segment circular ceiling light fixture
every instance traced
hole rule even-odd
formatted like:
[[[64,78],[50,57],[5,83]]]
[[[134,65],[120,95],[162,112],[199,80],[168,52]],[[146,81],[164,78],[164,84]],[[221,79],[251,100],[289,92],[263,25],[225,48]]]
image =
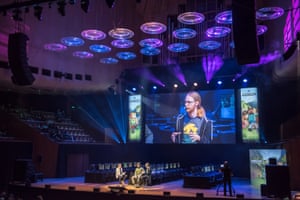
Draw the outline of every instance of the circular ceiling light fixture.
[[[180,39],[190,39],[195,37],[197,33],[196,32],[196,31],[190,28],[179,28],[181,29],[174,30],[173,33],[172,33],[175,38]]]
[[[276,19],[280,17],[284,14],[284,10],[282,8],[278,7],[266,7],[262,8],[256,11],[256,19],[261,20],[272,20]]]
[[[201,49],[206,50],[213,50],[218,49],[221,45],[221,43],[216,41],[208,40],[207,41],[203,41],[199,43],[198,47]]]
[[[189,45],[184,43],[175,43],[168,45],[168,50],[172,52],[178,52],[176,53],[180,52],[184,52],[188,50],[189,49]]]
[[[267,26],[263,25],[258,25],[256,26],[257,32],[257,34],[258,36],[263,34],[268,30]]]
[[[113,38],[116,39],[129,39],[133,37],[134,36],[134,32],[129,29],[125,28],[116,28],[111,30],[110,30],[108,34]]]
[[[194,12],[187,12],[180,14],[177,18],[178,21],[184,24],[191,25],[198,24],[202,23],[205,19],[205,17],[202,13]]]
[[[67,48],[68,47],[64,45],[59,43],[48,43],[50,44],[45,44],[44,47],[45,50],[60,52],[66,50]]]
[[[159,22],[149,22],[142,24],[140,27],[141,31],[142,31],[147,34],[160,34],[166,31],[167,29],[166,25],[163,24]]]
[[[70,36],[71,37],[63,37],[61,40],[62,44],[63,44],[67,46],[81,46],[85,43],[84,40],[78,37],[74,37]]]
[[[132,60],[136,58],[136,54],[132,52],[120,52],[116,54],[117,58],[121,59],[122,60]]]
[[[94,55],[92,53],[85,51],[75,51],[74,53],[73,51],[73,56],[76,57],[83,59],[93,58]]]
[[[102,58],[100,59],[100,63],[107,64],[117,64],[118,63],[118,59],[112,57],[108,57],[106,58]]]
[[[111,45],[117,48],[129,48],[133,46],[134,44],[134,42],[130,40],[124,39],[119,39],[117,40],[113,40],[111,43]]]
[[[141,40],[139,43],[140,46],[143,47],[148,47],[157,48],[162,46],[163,44],[162,40],[155,38],[146,38],[148,39]]]
[[[140,52],[142,54],[148,56],[152,56],[160,54],[160,50],[156,48],[149,47],[145,47],[141,49]]]
[[[89,40],[102,40],[106,38],[106,33],[103,32],[99,30],[93,29],[88,29],[83,31],[82,30],[81,35],[82,37]]]
[[[95,44],[94,45],[90,45],[89,49],[94,52],[99,53],[106,53],[111,51],[111,48],[105,45]]]
[[[230,10],[226,11],[224,11],[216,15],[215,20],[217,23],[222,24],[232,24],[232,11]]]
[[[215,38],[219,38],[227,36],[231,31],[231,29],[227,27],[221,26],[216,26],[209,28],[206,30],[206,34],[208,37]]]

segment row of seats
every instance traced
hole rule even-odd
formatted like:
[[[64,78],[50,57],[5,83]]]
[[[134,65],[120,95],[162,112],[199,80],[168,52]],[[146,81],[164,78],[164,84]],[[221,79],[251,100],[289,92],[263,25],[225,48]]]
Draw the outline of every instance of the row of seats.
[[[30,110],[22,108],[16,107],[8,107],[2,106],[2,110],[8,112],[32,127],[39,130],[43,134],[47,136],[51,139],[57,142],[66,143],[93,143],[97,141],[78,124],[72,121],[70,118],[66,117],[63,111],[58,109],[57,112],[53,112],[37,110]]]
[[[152,185],[170,181],[180,179],[185,172],[186,174],[186,170],[180,167],[180,163],[176,162],[177,163],[159,163],[151,164],[152,173],[151,178]],[[104,183],[116,181],[115,174],[115,168],[117,163],[101,163],[99,164],[92,164],[89,169],[85,172],[85,182],[90,183]],[[136,162],[130,162],[125,164],[123,168],[125,170],[128,175],[128,177],[131,177],[134,171]]]

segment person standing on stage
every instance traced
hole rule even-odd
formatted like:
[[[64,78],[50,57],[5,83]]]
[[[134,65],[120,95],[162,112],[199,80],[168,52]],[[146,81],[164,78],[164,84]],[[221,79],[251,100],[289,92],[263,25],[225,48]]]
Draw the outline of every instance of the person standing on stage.
[[[142,167],[140,162],[139,161],[136,165],[136,168],[135,168],[133,176],[131,178],[131,182],[132,184],[137,186],[138,187],[140,186],[141,182],[142,175],[146,172],[145,171],[143,167]]]
[[[124,185],[125,184],[125,180],[127,176],[125,171],[123,171],[122,164],[120,163],[118,163],[115,171],[115,176],[117,180],[118,180],[120,184]]]
[[[232,196],[232,181],[231,183],[232,172],[231,167],[229,165],[228,161],[224,161],[224,163],[220,170],[223,174],[223,178],[224,190],[224,196],[226,196],[227,188],[227,184],[228,186],[228,188],[230,196]]]
[[[212,124],[208,122],[205,111],[201,103],[201,97],[199,93],[195,91],[191,91],[186,94],[185,101],[185,108],[186,114],[182,115],[182,114],[177,117],[176,131],[172,133],[171,138],[173,143],[211,143],[211,138]]]

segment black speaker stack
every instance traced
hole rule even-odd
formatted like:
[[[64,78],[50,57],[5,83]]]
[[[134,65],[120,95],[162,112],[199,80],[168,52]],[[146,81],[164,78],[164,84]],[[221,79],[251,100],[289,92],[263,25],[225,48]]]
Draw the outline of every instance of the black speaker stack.
[[[258,41],[256,27],[256,19],[255,0],[232,0],[232,12],[233,30],[233,34],[235,50],[235,54],[237,58],[237,62],[241,65],[253,63],[258,63],[260,59]]]
[[[8,46],[8,61],[13,75],[12,77],[12,81],[14,84],[23,86],[28,85],[32,85],[35,80],[34,76],[32,74],[29,66],[27,60],[28,60],[27,55],[27,42],[29,39],[27,35],[23,33],[19,32],[16,33],[10,34],[9,33]]]

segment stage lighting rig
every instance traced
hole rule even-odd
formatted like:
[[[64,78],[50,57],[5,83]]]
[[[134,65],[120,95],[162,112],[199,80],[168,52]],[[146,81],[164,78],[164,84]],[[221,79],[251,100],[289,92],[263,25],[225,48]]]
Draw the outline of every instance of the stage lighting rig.
[[[107,6],[110,8],[114,7],[115,1],[116,0],[106,0]]]
[[[66,4],[65,0],[62,0],[57,2],[58,10],[58,12],[62,15],[60,16],[65,16],[65,8]]]
[[[34,7],[34,15],[40,22],[42,19],[42,15],[43,7],[42,7],[38,5],[37,5],[35,6]]]
[[[81,8],[86,14],[88,12],[89,4],[89,0],[81,0]]]

